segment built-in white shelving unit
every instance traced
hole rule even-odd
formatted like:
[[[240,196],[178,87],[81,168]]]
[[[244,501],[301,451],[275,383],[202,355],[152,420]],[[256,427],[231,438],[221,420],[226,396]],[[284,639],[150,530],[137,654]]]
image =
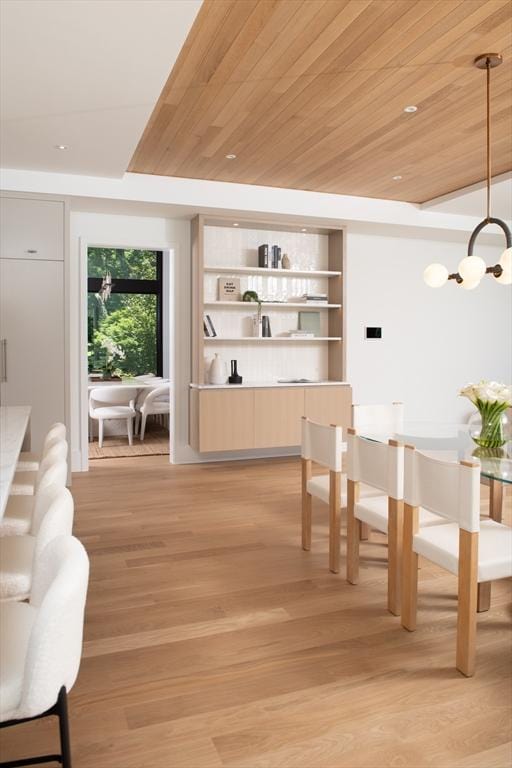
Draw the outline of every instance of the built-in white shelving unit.
[[[193,221],[193,284],[194,288],[193,333],[193,382],[201,385],[208,384],[208,369],[215,352],[227,363],[232,359],[237,359],[240,374],[248,381],[265,381],[292,378],[305,378],[316,381],[344,381],[343,316],[343,230],[310,223],[292,223],[246,220],[228,216],[222,219],[199,216]],[[260,244],[278,245],[291,261],[291,269],[264,268],[258,265],[258,248]],[[258,312],[258,303],[241,301],[246,290],[255,291],[260,299],[260,313],[269,317],[271,338],[254,336],[253,322]],[[319,313],[317,336],[305,338],[288,336],[289,331],[307,328],[309,324],[300,319],[303,313]],[[231,302],[220,295],[219,284],[230,277],[240,286],[239,295]],[[203,324],[206,314],[211,318],[217,336],[205,336]],[[325,294],[327,302],[306,302],[298,299],[306,294]]]
[[[351,419],[351,387],[344,379],[343,304],[343,231],[317,222],[273,222],[229,216],[220,219],[199,215],[192,222],[193,282],[193,365],[190,395],[190,445],[200,452],[227,451],[298,446],[301,439],[301,420],[304,416],[319,423],[349,426]],[[258,247],[263,244],[279,246],[290,260],[291,269],[264,268],[258,265]],[[209,383],[209,365],[216,353],[226,365],[226,380],[216,386]],[[254,333],[259,312],[268,318],[272,335],[265,338]],[[231,386],[227,380],[230,361],[236,359],[243,384]],[[311,329],[318,335],[306,337],[288,335],[299,329]],[[220,288],[226,279],[231,281],[232,302]],[[259,301],[242,302],[245,291],[256,292]],[[306,295],[327,297],[324,301],[304,301]],[[205,335],[204,324],[211,330],[207,315],[217,335]]]

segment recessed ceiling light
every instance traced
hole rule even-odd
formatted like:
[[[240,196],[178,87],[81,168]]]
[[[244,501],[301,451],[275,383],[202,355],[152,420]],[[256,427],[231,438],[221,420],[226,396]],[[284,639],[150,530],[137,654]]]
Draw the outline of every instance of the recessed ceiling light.
[[[396,175],[391,178],[396,181],[401,180],[402,180],[403,177],[400,175]]]
[[[237,227],[240,225],[237,223],[233,223],[234,228],[235,227]]]
[[[306,228],[302,228],[301,231],[302,232],[304,233],[308,231],[307,230]]]
[[[236,154],[227,154],[226,153],[225,158],[229,160],[233,160],[237,158]]]
[[[408,105],[410,106],[406,106],[403,111],[406,113],[415,113],[418,109],[418,107],[414,105]]]
[[[68,148],[68,146],[67,145],[59,144],[57,145],[55,145],[54,148],[58,150],[67,150]]]

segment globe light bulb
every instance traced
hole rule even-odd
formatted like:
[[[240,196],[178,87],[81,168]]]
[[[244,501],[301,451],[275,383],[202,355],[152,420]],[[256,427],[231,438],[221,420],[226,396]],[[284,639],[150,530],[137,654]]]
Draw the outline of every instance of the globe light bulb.
[[[468,256],[461,260],[458,266],[458,271],[464,281],[468,281],[471,282],[475,280],[480,280],[486,272],[486,264],[483,259],[477,256]]]
[[[504,271],[508,271],[512,270],[512,247],[508,247],[503,253],[500,258],[499,263],[502,267]]]
[[[449,274],[447,269],[443,264],[435,263],[430,265],[424,270],[423,275],[424,282],[430,287],[435,288],[442,287],[447,282]]]
[[[503,270],[500,276],[494,278],[499,284],[504,285],[510,285],[512,282],[512,264],[508,267],[503,267]]]
[[[476,288],[480,284],[481,278],[482,277],[478,277],[476,278],[470,279],[466,279],[464,278],[462,284],[461,282],[462,287],[466,290],[472,290]]]

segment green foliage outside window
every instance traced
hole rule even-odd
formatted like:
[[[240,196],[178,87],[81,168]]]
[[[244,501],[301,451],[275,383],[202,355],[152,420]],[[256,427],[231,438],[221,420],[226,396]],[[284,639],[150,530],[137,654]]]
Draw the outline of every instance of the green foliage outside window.
[[[157,371],[157,297],[153,294],[133,294],[113,292],[104,304],[96,294],[88,293],[88,328],[89,370],[101,371],[105,369],[106,351],[101,345],[105,339],[110,339],[122,349],[125,354],[124,359],[116,361],[117,372],[126,376]],[[117,279],[142,279],[155,280],[157,276],[156,255],[154,251],[127,249],[89,248],[88,255],[88,277],[103,277],[107,269],[111,274],[114,287]]]

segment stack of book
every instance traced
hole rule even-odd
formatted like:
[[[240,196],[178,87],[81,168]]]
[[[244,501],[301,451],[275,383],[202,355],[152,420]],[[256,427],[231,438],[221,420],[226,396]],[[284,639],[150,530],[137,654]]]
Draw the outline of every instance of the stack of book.
[[[321,293],[308,293],[293,299],[294,302],[299,303],[316,303],[314,304],[328,303],[328,298],[327,294]]]
[[[311,331],[301,330],[291,330],[288,334],[290,338],[315,338],[315,334]]]

